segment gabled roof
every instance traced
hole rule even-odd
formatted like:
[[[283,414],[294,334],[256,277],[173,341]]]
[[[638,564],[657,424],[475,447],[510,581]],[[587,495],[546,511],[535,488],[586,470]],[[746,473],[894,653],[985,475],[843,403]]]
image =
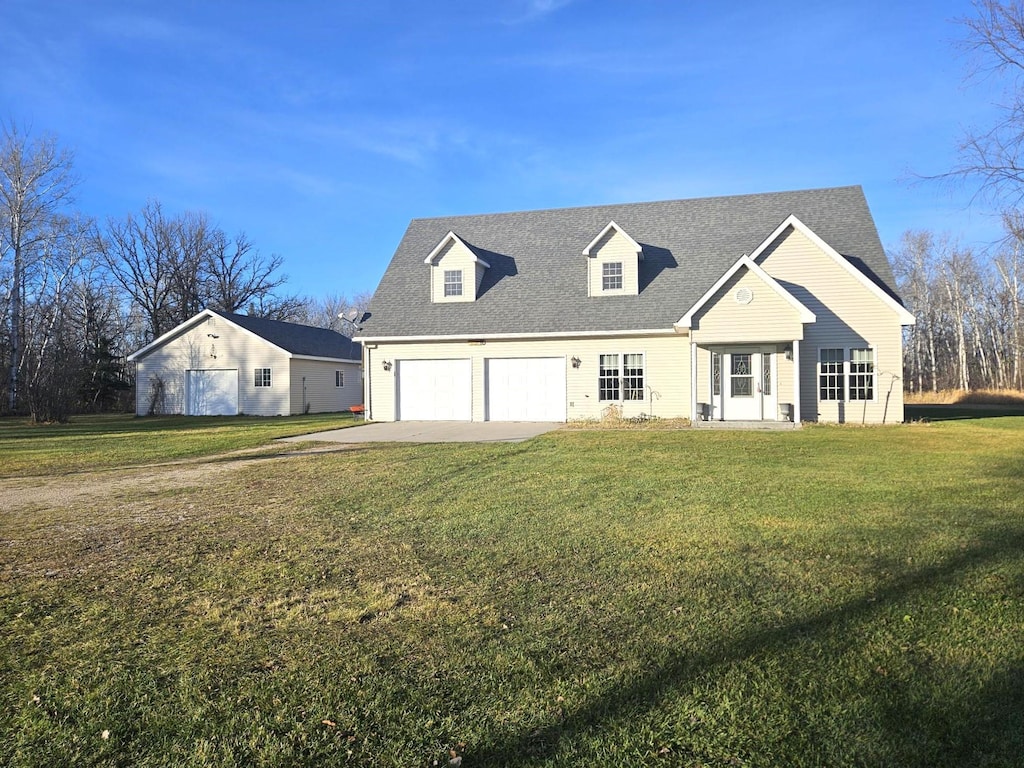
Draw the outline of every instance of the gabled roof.
[[[750,259],[756,260],[789,226],[800,232],[840,266],[849,272],[884,303],[891,307],[898,315],[902,325],[912,325],[916,323],[915,317],[895,298],[896,294],[886,289],[841,255],[831,246],[809,228],[795,215],[789,215],[754,251]]]
[[[861,187],[847,187],[737,196],[413,220],[386,270],[361,325],[360,338],[506,335],[546,333],[591,333],[661,329],[671,332],[673,326],[744,253],[751,254],[790,216],[795,216],[850,265],[874,276],[894,296],[895,282]],[[644,260],[639,263],[639,294],[589,297],[579,256],[611,222],[626,232],[643,248]],[[429,277],[424,271],[423,260],[449,232],[455,232],[491,265],[481,281],[477,301],[457,304],[431,302]]]
[[[144,347],[128,356],[128,361],[135,361],[192,327],[209,318],[218,317],[272,344],[293,357],[313,357],[360,362],[362,345],[332,330],[292,323],[205,309]]]
[[[486,261],[481,258],[475,249],[460,238],[454,232],[449,231],[441,240],[425,259],[424,263],[433,265],[440,254],[449,243],[456,243],[464,247],[472,255],[474,263],[479,263],[485,268],[491,267]]]
[[[593,255],[592,251],[597,245],[606,235],[611,230],[617,231],[627,242],[634,250],[639,258],[643,260],[643,252],[642,248],[629,234],[613,221],[610,221],[601,231],[587,246],[583,251],[583,255],[589,257]]]
[[[801,323],[812,323],[816,321],[816,316],[749,257],[744,255],[698,300],[676,324],[680,327],[691,328],[693,318],[712,298],[740,269],[745,268],[762,280],[769,288],[791,305],[800,318]]]

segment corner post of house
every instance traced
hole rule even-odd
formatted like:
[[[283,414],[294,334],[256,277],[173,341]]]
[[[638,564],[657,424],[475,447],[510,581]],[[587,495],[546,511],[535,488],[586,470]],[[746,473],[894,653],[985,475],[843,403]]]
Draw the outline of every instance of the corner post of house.
[[[800,404],[801,400],[800,383],[800,340],[796,339],[792,341],[793,359],[793,393],[794,399],[792,415],[794,425],[799,425],[801,421],[801,411]]]
[[[691,422],[695,422],[699,420],[700,416],[697,412],[697,344],[691,337],[690,352],[690,380]]]

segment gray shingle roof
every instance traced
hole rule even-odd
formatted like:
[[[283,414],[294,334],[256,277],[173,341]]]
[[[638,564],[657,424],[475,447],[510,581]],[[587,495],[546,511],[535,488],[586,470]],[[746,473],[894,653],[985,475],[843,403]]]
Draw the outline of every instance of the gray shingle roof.
[[[339,333],[331,330],[298,324],[212,310],[229,321],[261,337],[292,354],[348,360],[361,360],[361,345]]]
[[[516,333],[669,329],[741,255],[750,253],[792,213],[893,296],[896,283],[860,186],[737,196],[412,220],[372,299],[360,336],[486,335]],[[643,247],[639,296],[588,297],[585,248],[612,219]],[[491,266],[485,273],[477,301],[460,303],[431,303],[428,269],[423,260],[451,229]]]

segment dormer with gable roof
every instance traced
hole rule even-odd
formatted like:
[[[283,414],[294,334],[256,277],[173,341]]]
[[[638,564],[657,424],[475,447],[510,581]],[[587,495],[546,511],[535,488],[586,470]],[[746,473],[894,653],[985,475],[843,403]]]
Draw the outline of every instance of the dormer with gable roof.
[[[588,271],[588,296],[631,295],[639,295],[639,263],[643,258],[642,247],[614,221],[610,221],[608,225],[597,235],[583,251],[583,255],[587,257]]]
[[[485,270],[491,266],[476,253],[474,248],[461,239],[454,232],[449,231],[423,262],[430,266],[430,287],[431,301],[435,303],[462,302],[471,302],[476,300]]]

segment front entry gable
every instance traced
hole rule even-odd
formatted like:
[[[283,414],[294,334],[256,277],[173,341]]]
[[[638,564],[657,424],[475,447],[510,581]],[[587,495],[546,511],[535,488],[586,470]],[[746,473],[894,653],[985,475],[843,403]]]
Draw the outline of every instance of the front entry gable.
[[[688,329],[694,341],[701,343],[753,343],[803,339],[803,324],[815,322],[815,316],[783,287],[747,256],[742,256],[677,323],[677,327]]]

